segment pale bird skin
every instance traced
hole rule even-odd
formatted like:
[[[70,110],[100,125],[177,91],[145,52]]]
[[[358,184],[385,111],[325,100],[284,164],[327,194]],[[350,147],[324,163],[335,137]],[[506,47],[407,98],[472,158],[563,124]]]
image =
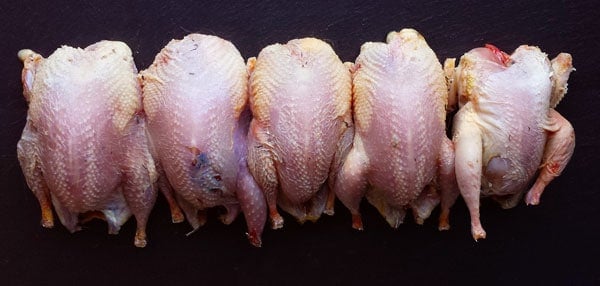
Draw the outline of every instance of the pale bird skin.
[[[422,36],[414,29],[404,29],[399,32],[388,33],[387,43],[364,43],[353,67],[354,117],[356,131],[352,147],[343,164],[335,184],[335,194],[352,213],[352,226],[356,229],[364,229],[359,208],[363,196],[376,207],[392,227],[398,227],[403,221],[407,210],[411,209],[417,223],[422,224],[441,200],[442,206],[439,229],[449,229],[448,215],[450,207],[458,196],[453,167],[454,163],[453,143],[445,136],[445,124],[448,87],[441,64]]]
[[[139,75],[143,85],[144,109],[148,117],[148,127],[154,153],[160,174],[159,184],[171,207],[173,222],[183,221],[182,209],[190,225],[196,230],[206,222],[205,209],[223,205],[228,212],[222,216],[223,223],[230,224],[242,208],[248,227],[248,238],[253,245],[261,246],[261,236],[266,218],[266,203],[261,191],[247,169],[246,156],[247,149],[246,136],[251,117],[247,110],[248,92],[248,74],[245,63],[239,52],[232,43],[215,36],[191,34],[180,40],[173,40],[157,55],[153,64]]]
[[[82,49],[63,46],[46,59],[30,50],[21,50],[18,55],[24,64],[22,75],[24,94],[29,106],[26,125],[17,147],[18,158],[29,186],[39,201],[42,214],[42,226],[54,227],[53,206],[62,224],[72,233],[80,229],[80,224],[94,217],[106,219],[111,234],[116,234],[132,213],[138,221],[134,244],[140,248],[146,245],[146,223],[157,196],[153,185],[157,179],[155,164],[150,154],[146,137],[146,124],[141,109],[141,89],[136,78],[137,74],[130,49],[122,42],[103,41]]]
[[[519,46],[511,56],[489,44],[484,48],[476,48],[463,55],[454,74],[460,108],[454,119],[453,138],[456,147],[455,170],[460,191],[470,211],[472,234],[475,240],[486,238],[486,233],[481,224],[479,216],[479,204],[480,196],[491,196],[500,203],[503,208],[511,208],[517,205],[532,180],[537,177],[534,184],[525,197],[526,204],[538,205],[541,194],[550,181],[561,173],[572,156],[575,144],[575,135],[571,124],[553,109],[566,93],[569,74],[573,70],[570,54],[562,53],[551,62],[539,48],[531,46]]]
[[[352,135],[351,102],[351,76],[347,66],[342,63],[329,44],[313,38],[290,40],[287,44],[274,44],[263,49],[257,57],[249,60],[248,65],[251,73],[250,84],[250,104],[254,117],[251,123],[249,132],[248,161],[250,170],[265,194],[273,229],[283,227],[283,220],[277,209],[277,205],[292,215],[301,223],[307,220],[316,221],[322,213],[333,214],[333,205],[335,197],[331,190],[334,177],[351,142]]]

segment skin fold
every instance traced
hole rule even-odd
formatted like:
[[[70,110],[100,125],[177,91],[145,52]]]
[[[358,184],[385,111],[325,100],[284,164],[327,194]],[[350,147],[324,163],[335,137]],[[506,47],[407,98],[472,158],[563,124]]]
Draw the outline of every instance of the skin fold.
[[[252,114],[247,110],[248,90],[248,75],[244,61],[239,52],[230,42],[214,36],[191,34],[180,40],[173,40],[157,55],[153,64],[147,70],[140,72],[140,79],[143,83],[144,107],[148,117],[149,135],[151,139],[153,154],[158,164],[157,168],[161,174],[159,182],[162,191],[170,205],[173,222],[183,221],[182,209],[191,226],[196,230],[206,222],[205,209],[222,205],[228,211],[221,218],[224,223],[230,224],[242,209],[248,226],[248,238],[253,245],[261,246],[261,236],[266,218],[266,203],[261,191],[247,169],[247,148],[246,137]]]
[[[562,172],[572,155],[575,144],[574,130],[569,122],[553,109],[566,93],[569,74],[573,70],[570,55],[562,52],[551,62],[539,48],[530,46],[519,46],[511,56],[491,45],[474,49],[462,56],[454,74],[460,108],[454,119],[453,140],[456,147],[455,169],[460,192],[470,210],[472,233],[475,240],[485,238],[486,234],[479,219],[479,196],[490,196],[499,202],[503,208],[515,207],[533,179],[537,178],[525,198],[526,203],[530,205],[538,204],[541,194],[550,181]]]
[[[116,234],[132,213],[138,221],[134,244],[140,248],[146,245],[146,223],[157,196],[153,185],[157,179],[155,164],[151,156],[145,134],[146,124],[141,109],[141,90],[136,77],[137,73],[130,50],[123,42],[103,41],[82,49],[63,46],[46,59],[30,50],[21,50],[18,55],[24,64],[22,75],[24,94],[29,106],[26,125],[17,147],[18,157],[28,184],[40,203],[43,227],[54,227],[52,205],[62,223],[71,233],[80,230],[80,224],[92,218],[98,217],[107,220],[109,233]]]
[[[356,129],[352,147],[343,164],[335,183],[335,193],[352,214],[352,226],[356,229],[364,229],[359,209],[363,196],[378,209],[392,227],[398,227],[403,221],[407,210],[411,208],[416,222],[422,224],[441,200],[442,210],[439,229],[449,229],[449,210],[458,195],[454,173],[454,146],[445,134],[445,123],[448,89],[444,71],[436,56],[419,33],[412,29],[404,29],[399,32],[388,33],[387,43],[365,43],[353,67],[354,118]]]
[[[249,169],[264,193],[268,204],[273,229],[283,227],[283,219],[278,212],[277,206],[294,216],[301,223],[307,220],[316,221],[322,213],[333,214],[333,205],[335,197],[332,191],[334,179],[341,162],[351,143],[353,129],[351,115],[351,76],[347,66],[343,64],[330,46],[321,40],[310,38],[290,40],[287,44],[274,44],[263,49],[256,59],[252,58],[248,62],[250,73],[250,106],[254,117],[250,125],[248,153]]]

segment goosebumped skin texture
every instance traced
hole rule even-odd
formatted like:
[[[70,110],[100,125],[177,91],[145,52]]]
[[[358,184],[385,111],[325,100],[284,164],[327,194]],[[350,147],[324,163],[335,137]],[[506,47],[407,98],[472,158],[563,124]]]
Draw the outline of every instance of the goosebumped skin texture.
[[[283,227],[283,220],[277,210],[277,205],[292,215],[301,223],[307,220],[316,221],[322,213],[333,214],[334,195],[331,191],[334,176],[348,147],[351,143],[352,134],[351,103],[351,79],[350,72],[327,43],[313,38],[290,40],[286,45],[276,44],[264,48],[256,59],[250,59],[248,65],[251,72],[250,85],[250,103],[254,118],[250,126],[248,163],[252,174],[263,190],[268,204],[273,228]]]
[[[573,153],[575,141],[573,128],[568,121],[552,108],[564,95],[569,74],[573,70],[570,55],[562,53],[551,63],[538,47],[520,46],[511,56],[490,45],[485,47],[473,49],[462,57],[455,73],[459,102],[461,107],[454,120],[453,140],[456,146],[456,176],[461,193],[470,211],[471,216],[472,234],[475,240],[485,238],[486,234],[479,220],[479,195],[491,196],[499,202],[503,208],[511,208],[515,206],[538,171],[540,173],[536,182],[526,197],[526,204],[537,204],[545,186],[555,177],[561,173]]]
[[[120,42],[103,41],[82,49],[63,46],[46,59],[29,50],[19,51],[19,57],[25,63],[22,75],[24,94],[29,106],[26,125],[17,147],[18,157],[26,179],[29,186],[40,202],[42,213],[42,225],[50,228],[53,224],[52,204],[62,224],[72,233],[80,229],[80,224],[94,217],[104,218],[109,226],[109,233],[116,234],[124,222],[133,214],[137,222],[135,245],[143,248],[146,244],[145,223],[157,197],[153,186],[157,178],[154,162],[149,152],[144,118],[141,112],[141,90],[136,77],[137,73],[130,50],[125,44]]]
[[[403,222],[406,209],[411,208],[417,224],[423,222],[442,198],[443,209],[439,229],[449,229],[448,212],[458,194],[453,171],[454,159],[452,142],[445,136],[445,121],[448,89],[441,64],[422,36],[414,29],[406,29],[388,34],[387,43],[365,43],[361,48],[361,52],[355,62],[353,76],[355,135],[353,145],[345,161],[335,184],[335,193],[352,214],[354,228],[363,229],[359,208],[361,200],[366,196],[369,202],[376,207],[392,227],[396,227]],[[441,196],[435,188],[441,188]]]
[[[171,206],[173,221],[182,221],[180,205],[194,231],[206,222],[205,209],[217,206],[224,206],[228,212],[221,217],[224,223],[229,224],[235,219],[241,208],[244,212],[248,226],[248,237],[253,245],[260,246],[262,232],[266,218],[266,207],[262,193],[247,170],[246,157],[246,135],[251,117],[249,111],[242,115],[247,103],[248,75],[245,64],[239,52],[230,42],[214,36],[191,34],[180,40],[173,40],[157,55],[153,64],[139,75],[143,82],[144,108],[148,116],[148,125],[154,153],[161,174],[161,189]]]

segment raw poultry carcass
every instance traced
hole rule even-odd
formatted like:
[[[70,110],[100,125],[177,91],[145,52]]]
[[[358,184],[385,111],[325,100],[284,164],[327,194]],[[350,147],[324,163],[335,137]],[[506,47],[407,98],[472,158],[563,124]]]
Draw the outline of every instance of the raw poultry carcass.
[[[24,63],[22,75],[24,94],[29,106],[27,121],[17,148],[20,163],[29,186],[40,202],[43,227],[54,227],[52,204],[62,224],[72,233],[80,229],[80,224],[96,216],[107,220],[110,234],[115,234],[133,213],[137,222],[135,245],[143,248],[146,244],[146,223],[157,196],[153,186],[157,177],[155,165],[148,148],[145,120],[142,114],[141,90],[136,77],[137,73],[130,50],[123,42],[103,41],[82,49],[63,46],[46,59],[29,50],[21,50],[18,55]]]
[[[485,238],[486,234],[480,222],[479,213],[480,195],[491,196],[499,202],[503,208],[510,208],[516,205],[531,182],[539,172],[535,183],[525,197],[526,204],[538,204],[541,194],[550,181],[562,172],[572,155],[575,144],[574,130],[568,121],[559,114],[554,108],[566,93],[569,74],[573,70],[570,55],[562,52],[552,62],[538,47],[528,46],[520,46],[511,56],[490,45],[485,47],[474,49],[463,55],[455,73],[460,109],[454,119],[453,138],[456,149],[456,176],[461,194],[470,210],[472,233],[475,240]]]
[[[366,196],[369,202],[376,207],[392,227],[397,227],[403,222],[407,209],[411,209],[416,222],[422,224],[441,200],[440,230],[449,228],[448,216],[450,207],[458,195],[454,173],[454,154],[452,142],[446,137],[445,124],[448,89],[443,69],[435,54],[429,47],[423,37],[414,29],[404,29],[399,32],[388,33],[387,43],[364,43],[353,68],[354,114],[356,130],[352,148],[344,162],[335,184],[335,193],[352,214],[352,226],[356,229],[362,229],[363,225],[359,210],[361,200]]]
[[[179,205],[183,210],[187,219],[195,231],[206,222],[206,208],[224,206],[227,212],[222,217],[223,223],[230,224],[242,209],[248,226],[248,238],[253,245],[260,246],[262,232],[266,218],[266,207],[263,195],[247,169],[246,156],[247,149],[246,136],[251,117],[247,105],[247,89],[248,75],[244,61],[239,52],[232,43],[215,36],[192,34],[181,40],[173,40],[157,55],[153,64],[139,75],[143,83],[144,107],[147,117],[153,153],[158,162],[158,168],[160,175],[159,184],[171,207],[173,221],[177,222],[183,219]]]
[[[290,40],[287,44],[274,44],[263,49],[256,59],[250,59],[248,64],[251,72],[250,85],[250,102],[254,118],[250,126],[248,163],[250,170],[261,187],[266,197],[273,229],[283,227],[283,219],[277,211],[277,205],[302,222],[308,220],[315,221],[323,212],[333,214],[334,195],[331,189],[334,176],[348,147],[351,143],[352,134],[351,103],[351,77],[350,72],[327,43],[313,38]]]

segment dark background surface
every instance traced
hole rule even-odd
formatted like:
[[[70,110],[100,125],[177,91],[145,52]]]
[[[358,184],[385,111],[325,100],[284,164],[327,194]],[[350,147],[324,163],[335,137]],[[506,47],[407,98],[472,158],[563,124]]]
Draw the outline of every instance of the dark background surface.
[[[376,283],[437,284],[491,283],[496,284],[524,284],[529,282],[584,285],[600,284],[600,274],[597,261],[600,254],[600,205],[598,164],[600,91],[598,62],[600,49],[598,6],[592,1],[464,1],[432,1],[418,5],[408,1],[347,1],[342,4],[317,1],[296,1],[283,4],[276,1],[248,1],[209,3],[198,1],[178,1],[174,3],[141,1],[73,1],[1,1],[0,6],[0,83],[0,165],[0,285],[59,284],[120,284],[137,282],[155,284],[285,284],[303,285]],[[306,36],[318,37],[330,43],[343,61],[353,61],[365,41],[384,41],[387,32],[413,26],[424,35],[439,58],[458,57],[472,48],[491,42],[509,53],[521,44],[537,45],[552,57],[562,51],[572,53],[576,70],[569,81],[569,92],[557,109],[573,124],[578,139],[575,154],[565,172],[547,188],[540,206],[527,207],[522,203],[513,210],[502,210],[494,203],[483,201],[481,216],[489,238],[475,243],[470,236],[468,212],[460,198],[451,215],[452,230],[445,232],[436,231],[436,213],[421,227],[410,221],[396,230],[389,228],[372,207],[364,205],[365,232],[351,230],[349,213],[338,203],[334,217],[324,217],[317,223],[300,226],[287,215],[284,230],[265,230],[262,249],[251,248],[244,237],[245,225],[241,217],[231,226],[220,225],[214,213],[205,227],[188,238],[184,234],[190,230],[186,224],[172,225],[165,201],[159,198],[148,227],[149,244],[144,250],[133,247],[135,224],[131,219],[117,236],[108,236],[104,222],[93,222],[76,234],[70,234],[61,225],[49,230],[41,227],[38,203],[26,185],[16,158],[16,144],[25,123],[26,111],[20,80],[21,64],[15,55],[20,48],[31,48],[46,57],[62,44],[83,47],[103,39],[124,41],[132,48],[138,69],[146,69],[167,41],[194,32],[214,34],[232,41],[246,58],[257,55],[263,46]]]

